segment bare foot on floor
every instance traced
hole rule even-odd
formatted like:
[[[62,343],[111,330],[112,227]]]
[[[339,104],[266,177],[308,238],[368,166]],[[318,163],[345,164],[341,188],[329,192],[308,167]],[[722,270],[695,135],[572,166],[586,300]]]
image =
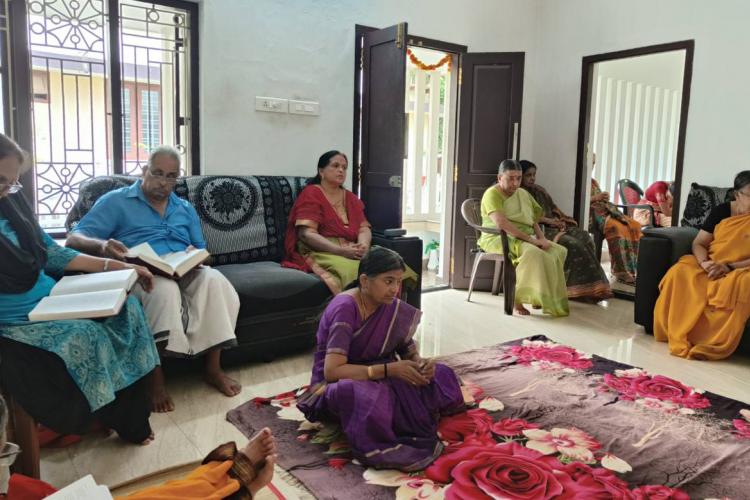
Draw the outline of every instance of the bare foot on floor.
[[[154,369],[151,378],[150,397],[151,399],[152,411],[159,413],[162,413],[174,411],[174,403],[171,397],[166,390],[165,380],[161,366]]]
[[[241,451],[257,469],[261,465],[266,456],[275,454],[276,450],[276,446],[275,439],[270,429],[266,427],[261,430],[254,436],[250,439],[248,443]]]
[[[254,498],[259,491],[270,483],[273,478],[274,468],[276,459],[276,455],[269,455],[265,457],[265,465],[258,472],[257,476],[250,484],[248,488],[251,494],[251,498]]]
[[[530,315],[530,312],[522,305],[524,304],[516,304],[515,306],[514,304],[514,309],[517,314],[521,316],[526,316]]]
[[[149,437],[145,439],[145,440],[141,442],[141,445],[145,446],[151,443],[155,439],[155,435],[153,431],[151,431]]]
[[[238,382],[226,375],[223,371],[213,372],[206,371],[204,379],[207,383],[213,386],[226,396],[231,397],[238,395],[241,391],[241,386]]]

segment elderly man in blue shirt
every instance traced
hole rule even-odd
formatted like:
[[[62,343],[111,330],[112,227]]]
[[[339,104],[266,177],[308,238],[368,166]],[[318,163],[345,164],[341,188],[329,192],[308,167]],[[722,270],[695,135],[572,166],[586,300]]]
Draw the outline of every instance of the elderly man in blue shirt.
[[[206,248],[197,212],[192,205],[172,193],[180,171],[180,156],[174,148],[163,146],[152,152],[148,164],[143,170],[143,177],[131,186],[112,191],[102,196],[82,219],[67,239],[67,246],[94,255],[124,260],[129,248],[147,241],[158,255],[193,248]],[[134,287],[133,293],[140,299],[157,343],[165,355],[182,357],[202,355],[206,357],[205,380],[227,396],[238,395],[242,386],[223,372],[220,362],[221,349],[236,344],[235,328],[239,311],[239,298],[234,288],[221,273],[205,266],[193,270],[179,280],[154,276],[152,292],[148,293],[139,286]],[[154,372],[152,396],[154,412],[173,411],[174,405],[166,390],[163,373],[160,368]],[[159,341],[166,337],[166,345]]]

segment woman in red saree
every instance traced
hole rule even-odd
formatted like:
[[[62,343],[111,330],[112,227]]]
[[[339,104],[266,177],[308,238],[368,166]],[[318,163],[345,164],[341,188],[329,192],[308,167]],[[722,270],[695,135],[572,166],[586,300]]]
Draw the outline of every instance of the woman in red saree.
[[[333,149],[323,154],[318,160],[318,173],[297,198],[290,214],[285,237],[285,259],[282,266],[315,273],[324,281],[335,296],[356,280],[360,258],[369,250],[372,237],[371,229],[364,212],[364,205],[358,197],[343,187],[348,166],[347,156]],[[416,278],[416,274],[407,267],[407,279]]]

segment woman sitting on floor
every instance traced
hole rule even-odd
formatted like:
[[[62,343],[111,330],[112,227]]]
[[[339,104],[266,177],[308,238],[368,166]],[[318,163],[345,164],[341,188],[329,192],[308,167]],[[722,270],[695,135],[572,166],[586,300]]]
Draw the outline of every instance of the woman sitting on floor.
[[[651,211],[645,208],[639,208],[634,210],[633,217],[641,226],[672,227],[673,189],[675,183],[669,183],[665,181],[657,181],[650,185],[638,203],[642,205],[648,205],[652,207],[654,216],[654,220],[652,220]]]
[[[602,191],[596,180],[592,176],[591,181],[591,195],[590,226],[591,230],[603,235],[607,242],[611,263],[611,272],[617,280],[628,285],[635,285],[639,244],[640,239],[642,235],[640,223],[620,212],[609,200],[609,193]]]
[[[145,287],[150,288],[152,276],[148,269],[112,260],[88,256],[57,245],[40,227],[32,210],[21,193],[18,182],[25,156],[16,143],[0,133],[0,291],[0,370],[5,388],[36,421],[57,432],[68,434],[82,434],[88,431],[95,419],[115,431],[126,441],[146,444],[154,437],[149,425],[150,405],[143,379],[160,363],[152,335],[137,298],[129,298],[118,315],[101,320],[69,320],[28,322],[28,314],[51,290],[64,271],[96,272],[129,268],[135,269]]]
[[[326,152],[319,158],[317,175],[309,181],[309,185],[300,193],[290,213],[285,239],[286,259],[282,262],[282,266],[315,273],[324,281],[333,294],[338,294],[356,279],[360,259],[369,249],[372,237],[370,225],[366,218],[362,201],[343,187],[348,166],[347,156],[336,150]],[[408,279],[417,278],[413,271],[407,270]]]
[[[522,177],[522,168],[518,160],[506,159],[500,163],[497,183],[486,190],[481,201],[482,226],[505,230],[508,235],[511,257],[516,267],[515,311],[521,315],[528,315],[529,311],[522,305],[527,303],[553,316],[567,316],[569,312],[564,270],[567,251],[565,247],[548,240],[538,224],[544,214],[543,209],[526,190],[520,188]],[[481,249],[489,253],[503,254],[501,235],[483,233],[477,242]]]
[[[671,354],[691,359],[714,360],[726,358],[734,352],[740,341],[750,314],[750,246],[748,238],[750,231],[750,171],[742,171],[734,178],[734,201],[721,204],[714,208],[701,228],[692,245],[692,254],[683,256],[667,273],[660,284],[660,293],[654,310],[654,335],[658,341],[668,341]]]
[[[568,251],[564,266],[567,286],[567,295],[569,299],[584,299],[596,302],[613,297],[608,280],[597,257],[593,241],[589,233],[579,228],[576,221],[562,212],[556,205],[546,190],[535,182],[537,168],[535,164],[526,160],[520,160],[523,171],[522,187],[532,195],[536,201],[543,209],[544,215],[539,219],[539,223],[543,225],[545,237],[565,247]]]
[[[461,411],[465,406],[458,379],[450,368],[420,357],[413,337],[422,312],[397,299],[406,266],[399,254],[381,247],[373,247],[360,261],[358,286],[335,297],[324,311],[317,333],[317,344],[310,387],[299,400],[298,407],[310,421],[338,420],[346,436],[355,458],[366,466],[414,471],[423,469],[441,454],[443,446],[437,435],[438,415]]]

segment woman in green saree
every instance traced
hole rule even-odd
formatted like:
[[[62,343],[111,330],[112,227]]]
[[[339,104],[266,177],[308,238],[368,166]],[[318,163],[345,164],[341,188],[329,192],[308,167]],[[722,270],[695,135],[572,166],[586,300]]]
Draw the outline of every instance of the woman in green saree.
[[[481,206],[482,226],[502,229],[508,234],[511,256],[516,268],[516,278],[515,311],[522,316],[530,314],[523,304],[527,303],[553,316],[567,316],[569,312],[564,270],[564,264],[567,253],[566,248],[547,239],[538,224],[544,213],[542,208],[527,191],[521,189],[522,167],[518,161],[507,159],[500,162],[497,183],[486,190],[482,198]],[[502,245],[500,236],[483,232],[477,244],[487,253],[502,253]]]
[[[576,221],[562,212],[556,205],[547,191],[535,182],[537,169],[535,164],[527,160],[520,160],[523,171],[522,187],[532,195],[537,203],[542,207],[543,213],[540,222],[543,226],[545,237],[565,247],[568,251],[564,266],[567,288],[567,295],[569,299],[579,299],[595,302],[613,297],[609,282],[598,259],[592,239],[588,232],[579,228]]]

